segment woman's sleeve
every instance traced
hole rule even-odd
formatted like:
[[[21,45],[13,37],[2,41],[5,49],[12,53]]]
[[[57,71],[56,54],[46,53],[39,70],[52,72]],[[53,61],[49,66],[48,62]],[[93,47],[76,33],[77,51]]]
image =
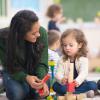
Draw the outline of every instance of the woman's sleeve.
[[[48,72],[48,39],[46,30],[42,27],[40,29],[40,35],[41,33],[39,40],[40,38],[40,42],[43,43],[44,46],[42,54],[40,61],[40,62],[37,66],[36,70],[36,74],[41,80]]]

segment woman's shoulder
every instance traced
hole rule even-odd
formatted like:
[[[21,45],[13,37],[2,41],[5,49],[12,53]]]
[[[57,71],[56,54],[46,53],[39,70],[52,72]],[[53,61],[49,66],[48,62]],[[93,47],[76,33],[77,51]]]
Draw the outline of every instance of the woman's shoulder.
[[[0,29],[0,38],[4,39],[3,38],[5,39],[8,38],[9,31],[9,27],[5,27],[5,28]]]
[[[40,27],[39,32],[42,34],[47,34],[47,32],[45,28],[41,26]]]
[[[47,44],[47,32],[45,28],[41,26],[39,30],[40,36],[38,40],[43,43],[46,44]]]

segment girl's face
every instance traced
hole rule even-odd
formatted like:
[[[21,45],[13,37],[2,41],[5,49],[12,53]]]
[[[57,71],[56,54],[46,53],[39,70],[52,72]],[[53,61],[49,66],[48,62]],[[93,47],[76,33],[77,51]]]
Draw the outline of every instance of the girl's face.
[[[40,35],[39,31],[40,27],[40,26],[39,22],[35,22],[37,23],[34,23],[30,31],[26,33],[25,37],[23,38],[26,40],[32,43],[35,43],[37,39]]]
[[[79,47],[80,49],[82,45],[77,43],[76,39],[72,36],[70,35],[62,39],[63,49],[66,55],[70,56],[68,57],[74,58],[77,53],[79,49]]]

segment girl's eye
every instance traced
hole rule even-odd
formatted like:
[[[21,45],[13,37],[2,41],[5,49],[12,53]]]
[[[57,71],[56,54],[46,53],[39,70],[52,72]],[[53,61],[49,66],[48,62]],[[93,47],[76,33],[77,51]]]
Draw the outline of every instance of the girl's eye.
[[[73,47],[73,45],[71,44],[68,46]]]
[[[63,47],[67,47],[67,45],[63,45]]]
[[[73,44],[63,44],[63,48],[64,46],[66,49],[67,46],[72,47],[73,47]]]

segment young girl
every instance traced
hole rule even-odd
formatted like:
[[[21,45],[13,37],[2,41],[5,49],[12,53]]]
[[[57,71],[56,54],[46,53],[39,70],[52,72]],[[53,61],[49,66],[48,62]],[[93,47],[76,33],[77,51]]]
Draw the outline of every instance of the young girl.
[[[57,25],[59,23],[60,23],[66,19],[63,17],[62,10],[61,6],[56,4],[52,4],[54,5],[49,6],[47,11],[47,15],[50,19],[49,23],[48,24],[48,30],[53,30],[51,29],[55,30],[60,31],[60,30]]]
[[[74,75],[73,80],[74,78],[73,82],[75,83],[75,92],[73,93],[77,94],[86,92],[90,90],[95,90],[97,87],[96,83],[91,81],[86,81],[86,78],[88,74],[88,66],[87,49],[87,42],[84,35],[82,31],[77,29],[69,29],[67,30],[62,34],[61,39],[61,47],[63,55],[61,59],[59,60],[57,68],[56,77],[55,75],[57,82],[54,83],[53,88],[56,93],[60,95],[62,95],[66,94],[67,90],[66,92],[66,84],[67,84],[69,67],[68,65],[70,60],[74,60]]]

